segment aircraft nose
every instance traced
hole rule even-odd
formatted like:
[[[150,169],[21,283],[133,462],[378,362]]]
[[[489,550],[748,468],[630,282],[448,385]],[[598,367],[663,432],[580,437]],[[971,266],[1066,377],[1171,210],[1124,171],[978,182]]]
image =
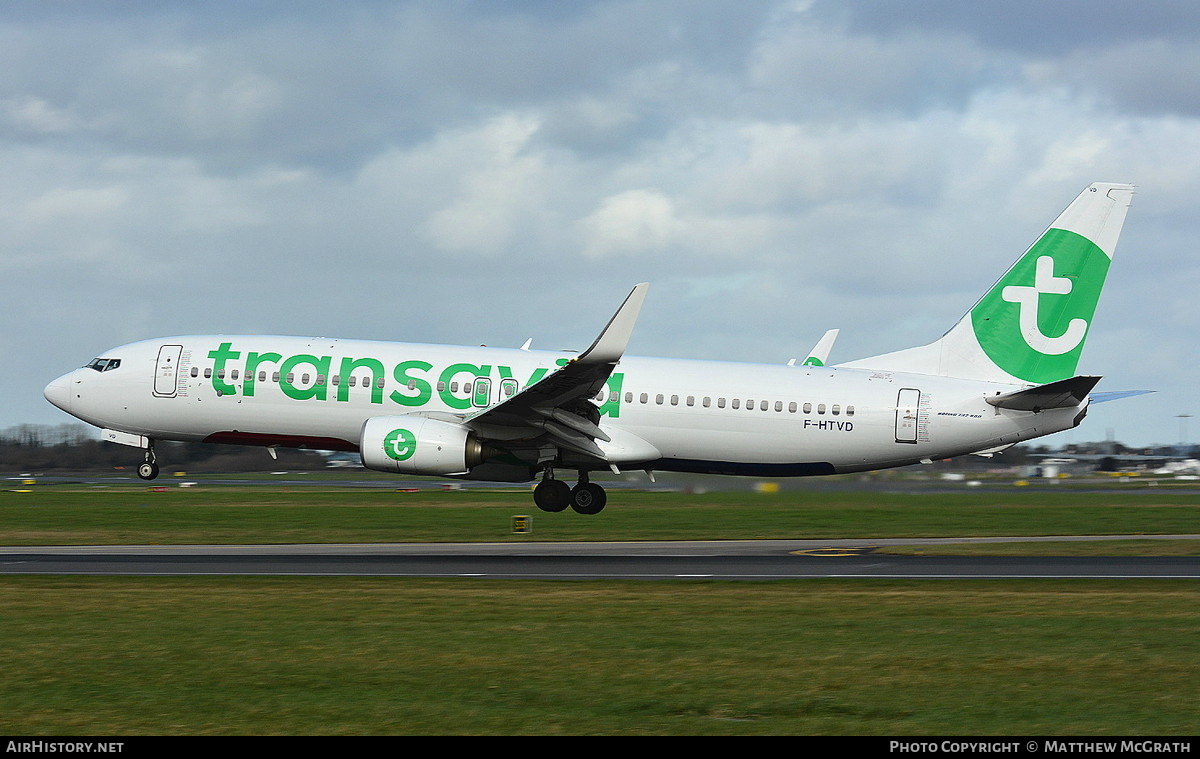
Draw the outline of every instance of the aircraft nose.
[[[43,392],[46,399],[55,406],[65,411],[69,412],[71,392],[70,389],[70,375],[65,375],[54,380],[45,387]]]

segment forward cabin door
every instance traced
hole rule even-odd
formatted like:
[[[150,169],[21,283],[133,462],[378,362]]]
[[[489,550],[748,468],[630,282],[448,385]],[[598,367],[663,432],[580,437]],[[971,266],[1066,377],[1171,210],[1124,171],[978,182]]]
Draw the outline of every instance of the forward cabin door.
[[[160,349],[157,359],[153,389],[154,395],[158,397],[175,397],[177,393],[178,365],[183,346],[179,345],[163,345]]]

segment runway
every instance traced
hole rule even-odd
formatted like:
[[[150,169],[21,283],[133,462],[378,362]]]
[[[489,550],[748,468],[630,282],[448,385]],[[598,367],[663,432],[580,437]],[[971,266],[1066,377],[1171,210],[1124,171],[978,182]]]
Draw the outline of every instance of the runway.
[[[1043,538],[945,538],[877,540],[842,540],[684,541],[625,543],[518,543],[205,546],[58,546],[0,547],[0,574],[182,576],[234,575],[251,576],[369,576],[567,580],[617,579],[636,580],[776,580],[810,578],[977,579],[1059,578],[1127,579],[1138,578],[1200,579],[1200,557],[1076,557],[912,556],[875,553],[881,545],[1050,540],[1145,539],[1150,536],[1060,536]],[[1193,538],[1197,536],[1153,536],[1160,538]]]

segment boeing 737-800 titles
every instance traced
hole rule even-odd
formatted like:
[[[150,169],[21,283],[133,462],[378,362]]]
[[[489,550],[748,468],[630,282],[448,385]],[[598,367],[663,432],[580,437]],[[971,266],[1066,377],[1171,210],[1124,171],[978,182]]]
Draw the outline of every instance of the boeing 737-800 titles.
[[[643,470],[779,477],[857,472],[1001,450],[1016,443],[1078,426],[1097,394],[1091,392],[1099,377],[1074,374],[1134,189],[1130,185],[1097,183],[1088,186],[1009,270],[944,336],[928,345],[826,367],[835,331],[827,333],[803,364],[771,365],[624,356],[625,350],[649,285],[635,287],[591,346],[581,354],[514,349],[277,336],[199,335],[154,339],[121,346],[48,384],[44,394],[53,405],[101,429],[103,439],[144,449],[141,478],[157,477],[154,441],[169,440],[357,451],[365,467],[386,472],[514,482],[542,479],[533,491],[538,508],[596,513],[605,506],[605,490],[589,480],[589,472]],[[577,470],[580,479],[574,487],[554,476],[560,470]]]

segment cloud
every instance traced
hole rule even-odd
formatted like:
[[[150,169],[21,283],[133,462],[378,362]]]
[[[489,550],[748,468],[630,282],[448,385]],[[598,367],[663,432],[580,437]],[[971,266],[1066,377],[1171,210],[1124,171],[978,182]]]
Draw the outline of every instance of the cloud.
[[[6,355],[44,355],[45,368],[0,367],[0,380],[19,400],[0,411],[0,425],[60,418],[40,398],[43,381],[116,343],[160,334],[221,331],[313,333],[411,340],[582,347],[634,281],[655,283],[633,345],[641,353],[747,360],[787,360],[831,327],[842,327],[835,361],[927,342],[950,325],[1088,181],[1134,181],[1140,185],[1097,324],[1093,372],[1132,374],[1100,327],[1121,324],[1121,337],[1196,352],[1190,304],[1199,266],[1193,254],[1200,156],[1194,12],[1162,4],[1046,4],[706,2],[499,3],[463,2],[253,3],[211,15],[187,3],[18,4],[0,11],[0,269],[21,283],[2,306],[10,328],[0,343]],[[1186,403],[1191,379],[1180,362],[1163,364],[1158,395],[1127,417],[1147,440],[1174,428],[1165,406]]]
[[[591,258],[604,258],[612,256],[643,254],[664,250],[679,238],[684,228],[684,223],[677,217],[672,201],[662,193],[649,189],[635,189],[621,192],[603,199],[596,211],[580,222],[585,236],[584,254]]]

